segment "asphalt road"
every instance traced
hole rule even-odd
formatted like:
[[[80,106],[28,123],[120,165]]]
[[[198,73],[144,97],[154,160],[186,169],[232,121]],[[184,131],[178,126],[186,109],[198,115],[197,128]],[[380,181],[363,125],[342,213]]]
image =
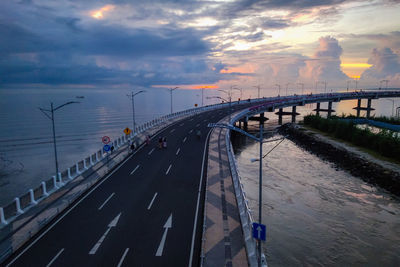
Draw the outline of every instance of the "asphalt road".
[[[228,113],[228,109],[216,111],[211,111],[185,119],[172,125],[153,136],[150,144],[139,149],[123,163],[71,206],[15,253],[4,264],[8,266],[198,266],[201,246],[201,233],[204,196],[204,181],[201,177],[206,174],[207,150],[207,137],[210,130],[206,125],[210,122],[217,122]],[[159,136],[167,138],[167,149],[158,149],[158,140]],[[201,129],[202,135],[200,141],[196,136],[197,129]]]

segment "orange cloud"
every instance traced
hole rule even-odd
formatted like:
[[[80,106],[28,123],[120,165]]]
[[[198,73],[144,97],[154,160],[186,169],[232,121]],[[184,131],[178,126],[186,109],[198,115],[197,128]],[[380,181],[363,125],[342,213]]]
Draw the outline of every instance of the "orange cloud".
[[[217,89],[220,87],[217,85],[192,85],[191,89],[204,89],[202,88],[207,89]]]
[[[103,12],[104,13],[112,10],[116,7],[113,5],[106,5],[101,8],[97,10],[96,10],[90,12],[91,17],[98,19],[102,19],[104,16]]]

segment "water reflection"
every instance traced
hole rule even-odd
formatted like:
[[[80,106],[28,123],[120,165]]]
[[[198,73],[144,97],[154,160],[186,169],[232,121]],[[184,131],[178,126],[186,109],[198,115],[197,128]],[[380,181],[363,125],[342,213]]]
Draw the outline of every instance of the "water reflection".
[[[400,260],[400,200],[380,189],[373,187],[341,170],[336,169],[332,164],[325,162],[295,146],[292,142],[286,140],[271,153],[263,162],[263,221],[267,226],[267,240],[265,248],[269,266],[399,266]],[[250,205],[254,213],[254,218],[258,218],[258,164],[249,162],[251,158],[258,158],[259,144],[248,140],[248,145],[239,147],[236,154],[246,193],[250,200]],[[267,151],[275,144],[265,143],[262,150]]]

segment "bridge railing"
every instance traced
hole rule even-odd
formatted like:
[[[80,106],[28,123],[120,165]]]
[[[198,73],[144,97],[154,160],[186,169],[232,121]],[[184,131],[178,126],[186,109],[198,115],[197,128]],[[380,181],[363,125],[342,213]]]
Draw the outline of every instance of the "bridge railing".
[[[104,152],[102,148],[78,161],[73,165],[48,179],[41,182],[37,187],[29,189],[28,192],[19,197],[15,197],[10,203],[0,208],[0,228],[1,228],[13,221],[20,215],[61,188],[69,182],[80,176],[97,164],[107,160],[108,152]],[[196,114],[210,110],[225,108],[229,106],[229,103],[223,103],[219,104],[211,105],[181,111],[158,117],[138,125],[130,135],[123,135],[113,140],[111,144],[114,146],[114,152],[117,153],[121,149],[126,149],[130,141],[131,142],[137,140],[139,135],[144,133],[151,128],[164,125],[168,125],[168,122],[180,117],[192,116]],[[248,103],[248,101],[231,102],[232,105]],[[251,100],[252,104],[260,100]]]

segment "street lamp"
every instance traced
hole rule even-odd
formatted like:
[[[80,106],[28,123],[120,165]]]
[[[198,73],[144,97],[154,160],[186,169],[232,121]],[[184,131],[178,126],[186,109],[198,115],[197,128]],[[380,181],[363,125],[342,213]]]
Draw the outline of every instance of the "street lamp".
[[[380,83],[379,91],[382,87],[382,84],[383,82],[386,83],[386,88],[387,90],[389,80],[381,80]]]
[[[278,87],[278,96],[280,96],[280,92],[281,88],[280,84],[276,84],[274,85]]]
[[[288,85],[291,83],[287,83],[286,86],[286,96],[288,96]]]
[[[146,91],[142,90],[140,91],[139,91],[135,93],[131,92],[133,93],[126,95],[131,98],[132,104],[132,108],[133,124],[133,130],[134,132],[136,128],[135,115],[134,100],[134,96],[135,96]]]
[[[170,91],[170,96],[171,110],[171,115],[173,112],[172,97],[172,92],[180,87],[176,87],[174,88],[167,89]]]
[[[223,90],[221,89],[217,90],[225,93],[228,95],[229,103],[229,123],[231,119],[231,103],[232,89],[234,89],[233,86],[231,86],[231,90],[229,91]]]
[[[301,85],[302,87],[302,91],[301,92],[303,93],[301,93],[303,96],[304,87],[304,83],[297,83],[297,85]]]
[[[252,86],[258,89],[258,98],[260,98],[260,85],[255,85],[257,86]]]
[[[246,132],[241,129],[234,126],[230,124],[229,120],[229,124],[217,123],[210,123],[209,122],[208,127],[214,127],[225,128],[236,131],[250,137],[250,138],[259,142],[259,159],[257,160],[252,159],[252,162],[257,161],[259,161],[259,224],[262,224],[262,159],[267,155],[277,146],[283,141],[285,137],[273,140],[265,141],[263,141],[263,125],[264,124],[260,123],[260,130],[258,139],[256,136],[255,136]],[[271,149],[266,155],[262,156],[262,144],[268,142],[276,141],[277,140],[283,140],[280,142]],[[262,245],[261,240],[258,241],[259,259],[259,266],[261,267],[262,261]]]
[[[394,117],[394,108],[395,100],[391,99],[383,99],[385,100],[393,102],[392,103],[392,117]]]
[[[240,99],[243,100],[242,95],[242,89],[240,88],[232,88],[232,89],[240,91]]]
[[[63,104],[55,108],[53,106],[53,102],[51,102],[50,110],[42,108],[39,107],[38,109],[43,112],[44,115],[52,121],[53,140],[54,148],[55,161],[56,171],[56,175],[57,179],[60,179],[59,183],[60,182],[61,183],[61,177],[59,177],[59,170],[57,154],[56,142],[55,129],[55,121],[54,112],[59,109],[67,105],[75,103],[79,103],[81,102],[74,101],[70,101],[68,102]]]
[[[326,94],[326,90],[327,82],[325,81],[316,81],[316,89],[317,91],[318,84],[324,84],[324,90]]]
[[[347,93],[349,90],[349,85],[352,81],[353,80],[348,80],[347,83]]]

